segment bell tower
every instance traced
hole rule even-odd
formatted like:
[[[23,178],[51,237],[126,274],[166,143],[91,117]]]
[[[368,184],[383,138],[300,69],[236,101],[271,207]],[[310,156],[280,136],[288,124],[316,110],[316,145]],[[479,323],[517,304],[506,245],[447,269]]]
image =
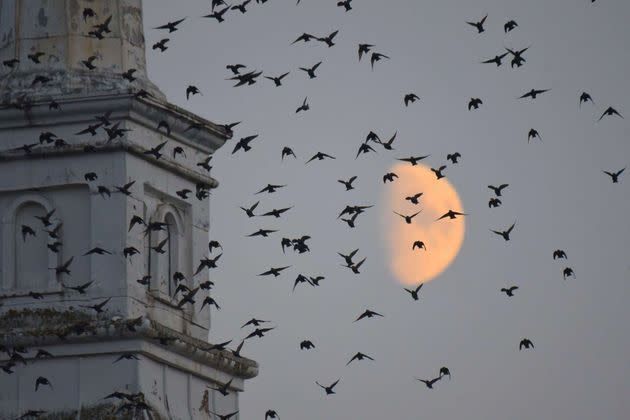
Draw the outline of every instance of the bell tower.
[[[141,0],[0,0],[0,369],[0,418],[18,418],[30,410],[46,412],[39,418],[108,418],[209,419],[209,412],[225,413],[238,411],[238,393],[244,389],[244,381],[257,375],[258,365],[235,351],[209,343],[213,262],[222,250],[209,249],[209,191],[218,184],[209,172],[209,157],[231,137],[229,130],[169,103],[157,87],[147,79]]]

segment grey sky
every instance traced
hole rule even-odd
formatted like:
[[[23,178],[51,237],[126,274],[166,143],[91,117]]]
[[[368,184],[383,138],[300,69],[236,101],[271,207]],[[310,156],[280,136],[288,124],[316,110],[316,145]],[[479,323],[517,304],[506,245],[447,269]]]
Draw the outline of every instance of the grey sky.
[[[625,419],[630,411],[629,312],[630,280],[630,198],[628,174],[613,185],[602,170],[619,170],[630,163],[630,141],[627,119],[611,117],[595,122],[608,105],[630,119],[629,3],[624,0],[558,0],[392,1],[356,0],[347,14],[331,0],[270,0],[264,5],[250,4],[248,14],[230,13],[224,23],[198,18],[209,11],[208,0],[145,0],[145,26],[148,46],[166,34],[150,28],[188,15],[165,53],[149,52],[149,75],[171,101],[216,122],[243,121],[232,140],[214,156],[214,175],[222,183],[211,198],[211,233],[223,244],[225,253],[213,277],[221,310],[213,313],[212,341],[239,340],[247,333],[238,327],[253,316],[273,321],[278,328],[264,338],[246,342],[243,353],[261,363],[259,378],[249,381],[241,400],[242,419],[262,418],[266,409],[275,408],[283,419],[515,419]],[[445,174],[458,190],[469,216],[463,249],[453,266],[423,289],[419,303],[411,300],[389,271],[381,218],[392,206],[381,201],[384,191],[381,179],[396,157],[431,153],[428,164],[438,166],[455,150],[463,155],[460,165],[449,165]],[[280,89],[267,79],[250,87],[232,88],[226,64],[241,63],[273,75],[291,71]],[[396,151],[354,158],[357,148],[371,129],[387,138],[397,130]],[[503,47],[526,48],[527,63],[520,70],[478,63],[503,51]],[[264,218],[248,219],[238,207],[260,200],[259,210],[296,206],[279,221]],[[334,218],[346,204],[375,204],[352,230]],[[282,255],[280,238],[311,234],[311,253]],[[361,275],[352,275],[335,252],[358,248],[367,259]],[[289,45],[302,31],[322,35],[340,29],[333,48],[317,43]],[[370,43],[392,59],[377,63],[372,73],[368,60],[357,61],[357,44]],[[488,210],[488,184],[510,183],[501,208]],[[443,380],[431,391],[412,378],[433,378],[443,364],[452,370],[453,381]],[[297,273],[327,276],[320,288],[291,287]],[[258,133],[251,152],[229,155],[236,139]],[[289,184],[287,188],[267,197],[252,195],[268,183]],[[488,230],[508,226],[518,221],[509,244]],[[273,266],[293,265],[277,279],[255,276]],[[340,377],[336,396],[325,397],[314,381],[328,384]],[[310,80],[296,68],[322,61],[316,80]],[[381,312],[386,318],[352,322],[366,307]],[[534,101],[515,99],[532,88],[553,90]],[[336,179],[358,175],[357,190],[346,193]],[[243,237],[262,227],[281,230],[267,239]],[[335,161],[303,163],[319,150],[337,156]],[[480,35],[464,21],[481,19],[487,12],[486,32]],[[518,343],[522,337],[532,338],[536,350],[518,353]],[[377,359],[344,366],[358,350]],[[485,104],[475,113],[465,109],[470,97],[481,97]],[[291,145],[300,159],[280,161],[280,150]],[[185,100],[187,84],[197,85],[204,95]],[[412,91],[422,99],[405,109],[401,98]],[[529,128],[537,128],[544,142],[526,143]],[[521,287],[509,300],[498,289],[515,283]],[[592,93],[595,103],[577,107],[581,91]],[[559,247],[567,251],[569,261],[552,261],[552,252]],[[299,341],[309,338],[317,345],[313,351],[299,351]],[[506,36],[502,24],[514,18],[520,26]],[[563,281],[562,270],[567,264],[575,270],[576,278]],[[294,115],[306,95],[312,110]]]

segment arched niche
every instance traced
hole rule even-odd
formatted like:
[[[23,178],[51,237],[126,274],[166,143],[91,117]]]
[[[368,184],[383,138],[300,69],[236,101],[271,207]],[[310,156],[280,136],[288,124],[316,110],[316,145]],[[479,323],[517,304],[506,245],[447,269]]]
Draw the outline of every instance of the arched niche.
[[[151,291],[166,299],[171,299],[175,292],[177,286],[173,280],[173,276],[176,272],[180,272],[188,276],[187,268],[184,263],[184,259],[186,243],[185,239],[187,236],[186,226],[180,210],[169,204],[163,204],[158,206],[153,216],[150,220],[153,222],[163,222],[167,224],[164,230],[154,232],[150,232],[149,242],[151,247],[154,247],[167,238],[167,242],[164,247],[165,253],[160,254],[151,249],[149,252],[149,265],[151,272]]]
[[[43,196],[36,194],[25,194],[20,196],[4,209],[2,219],[2,277],[0,286],[5,294],[23,295],[31,291],[40,292],[54,292],[62,290],[55,271],[49,269],[56,267],[60,260],[59,255],[49,249],[48,245],[57,240],[63,242],[62,238],[52,239],[44,229],[53,229],[62,222],[56,216],[51,219],[52,225],[47,228],[34,216],[43,216],[53,210],[54,206]],[[35,231],[35,236],[28,235],[24,237],[22,233],[22,225],[27,225]]]

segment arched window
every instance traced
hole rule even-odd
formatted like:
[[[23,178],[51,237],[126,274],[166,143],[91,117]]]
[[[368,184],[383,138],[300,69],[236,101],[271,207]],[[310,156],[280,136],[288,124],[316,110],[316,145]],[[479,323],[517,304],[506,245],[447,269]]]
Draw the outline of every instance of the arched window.
[[[40,195],[28,195],[20,197],[5,210],[2,221],[2,270],[1,287],[5,292],[19,294],[34,291],[40,292],[55,291],[59,289],[54,270],[48,269],[56,266],[59,258],[48,246],[56,241],[62,242],[61,237],[52,240],[46,230],[52,231],[60,224],[60,220],[54,217],[50,218],[50,225],[46,227],[38,217],[42,217],[54,209],[52,205]]]
[[[165,205],[157,210],[152,221],[160,221],[166,223],[165,229],[161,231],[152,232],[150,241],[152,248],[157,246],[166,239],[166,243],[163,247],[164,253],[159,253],[152,249],[150,255],[153,282],[152,289],[164,297],[173,298],[177,285],[173,279],[175,274],[179,272],[184,274],[185,270],[182,263],[183,256],[184,236],[184,227],[177,209],[171,206]]]

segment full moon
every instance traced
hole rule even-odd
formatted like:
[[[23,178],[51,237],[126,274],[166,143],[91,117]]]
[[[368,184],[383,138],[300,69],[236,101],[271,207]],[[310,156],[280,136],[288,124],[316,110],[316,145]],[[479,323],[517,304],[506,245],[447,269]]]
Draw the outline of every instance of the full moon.
[[[465,222],[463,216],[453,219],[447,218],[435,221],[449,210],[464,212],[461,201],[454,187],[446,178],[436,179],[436,175],[428,167],[421,165],[397,164],[389,170],[399,176],[394,182],[385,184],[383,224],[384,232],[389,246],[391,270],[397,279],[405,285],[416,285],[430,281],[447,269],[457,256],[463,243],[465,230]],[[422,210],[408,225],[403,217],[396,215],[394,211],[403,215],[411,215]],[[416,206],[405,198],[421,193]],[[416,241],[421,241],[425,247],[412,249]]]

